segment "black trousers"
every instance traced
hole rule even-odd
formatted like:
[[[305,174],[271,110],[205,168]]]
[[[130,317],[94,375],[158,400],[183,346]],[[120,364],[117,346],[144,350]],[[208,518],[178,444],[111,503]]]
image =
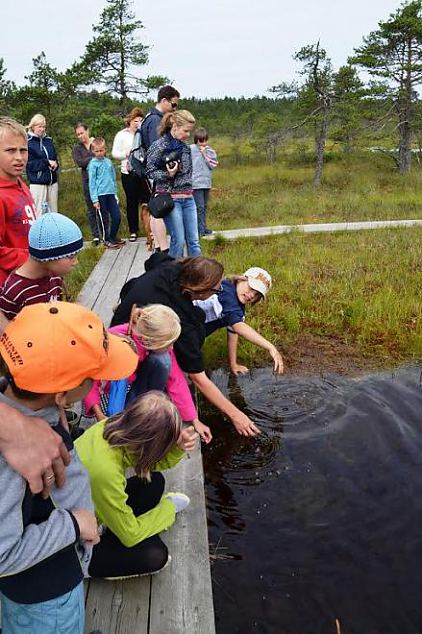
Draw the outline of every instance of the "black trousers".
[[[94,547],[93,554],[89,568],[90,577],[117,577],[155,572],[164,566],[168,558],[168,551],[158,534],[144,540],[132,547],[125,547],[113,533],[108,528],[101,538],[101,542]],[[126,492],[128,496],[128,503],[137,517],[157,506],[163,494],[165,482],[163,475],[159,472],[153,472],[150,483],[137,477],[132,477],[127,480]]]
[[[139,229],[139,203],[146,203],[149,201],[151,194],[148,182],[144,179],[138,177],[133,171],[128,174],[121,174],[122,180],[122,184],[126,197],[126,210],[129,229],[129,233],[138,233]]]

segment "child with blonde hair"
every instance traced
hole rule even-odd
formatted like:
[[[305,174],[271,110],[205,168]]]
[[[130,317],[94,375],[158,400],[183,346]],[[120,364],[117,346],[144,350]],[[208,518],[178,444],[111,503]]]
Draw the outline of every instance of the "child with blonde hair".
[[[96,515],[104,530],[100,542],[94,549],[89,571],[90,576],[117,579],[156,573],[163,569],[170,561],[167,548],[159,536],[160,532],[167,529],[174,523],[177,513],[185,509],[190,501],[188,496],[179,492],[164,493],[165,480],[160,472],[177,464],[187,451],[195,449],[197,435],[192,427],[182,430],[182,420],[176,407],[162,392],[150,391],[135,401],[124,411],[106,420],[101,421],[90,427],[75,443],[78,455],[89,474],[92,494]],[[130,467],[134,469],[136,475],[126,479],[126,470]]]
[[[175,311],[165,305],[157,304],[153,304],[140,308],[133,306],[129,322],[108,329],[111,333],[132,339],[139,357],[139,364],[135,374],[130,377],[129,381],[130,389],[125,402],[130,403],[138,396],[150,390],[165,391],[178,409],[184,422],[191,422],[197,432],[206,443],[210,442],[212,438],[211,430],[199,420],[197,411],[184,375],[177,362],[173,349],[173,344],[179,337],[181,330],[180,320]],[[110,391],[110,384],[103,385],[98,380],[84,401],[85,409],[88,414],[93,414],[99,422],[106,416],[101,406],[101,393]],[[120,410],[125,406],[123,401]]]

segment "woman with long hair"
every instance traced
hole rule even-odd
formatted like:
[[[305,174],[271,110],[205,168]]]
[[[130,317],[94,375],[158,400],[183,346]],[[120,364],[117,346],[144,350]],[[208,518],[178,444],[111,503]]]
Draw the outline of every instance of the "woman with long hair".
[[[51,211],[58,212],[58,170],[59,166],[57,154],[51,137],[46,135],[46,118],[41,114],[36,114],[31,119],[27,127],[28,131],[28,160],[26,169],[32,195],[37,209],[37,213],[41,215],[42,204],[47,203]]]
[[[198,224],[195,201],[193,197],[192,180],[192,158],[190,148],[186,143],[195,122],[193,115],[188,110],[175,110],[164,115],[159,128],[160,138],[151,145],[147,153],[146,173],[154,182],[156,193],[170,193],[174,203],[174,208],[165,219],[165,223],[170,236],[169,254],[173,257],[179,257],[183,255],[184,246],[186,242],[188,256],[194,256],[202,254],[199,243]]]
[[[180,367],[189,377],[205,398],[209,401],[231,420],[240,435],[253,436],[259,433],[259,429],[252,420],[235,406],[206,375],[204,362],[201,349],[205,339],[205,315],[202,309],[193,304],[193,300],[205,300],[215,293],[220,293],[224,270],[223,266],[216,260],[202,256],[192,257],[175,260],[166,254],[155,253],[145,263],[146,273],[127,282],[122,289],[120,295],[121,302],[117,308],[112,321],[112,326],[125,323],[129,321],[133,305],[144,306],[155,303],[163,304],[173,309],[180,318],[181,333],[174,345],[175,356]]]
[[[94,548],[89,570],[91,577],[120,578],[156,573],[163,569],[170,559],[167,548],[159,536],[160,532],[167,529],[174,523],[177,513],[188,506],[190,498],[182,493],[164,493],[165,481],[161,471],[172,467],[180,461],[186,451],[194,450],[197,434],[192,427],[182,430],[182,422],[176,406],[161,392],[150,391],[137,399],[123,412],[93,425],[75,442],[76,450],[90,477],[91,491],[97,518],[102,528],[101,541]],[[136,474],[126,479],[126,470],[131,467]]]
[[[143,219],[148,213],[148,209],[147,204],[151,195],[151,191],[147,179],[139,177],[135,172],[131,171],[128,162],[129,155],[132,149],[134,137],[144,118],[143,112],[139,107],[134,107],[125,118],[126,127],[115,135],[112,148],[112,154],[113,158],[121,161],[120,167],[122,184],[125,193],[126,201],[126,210],[129,229],[129,241],[135,242],[139,233],[139,205],[141,205],[141,212]]]

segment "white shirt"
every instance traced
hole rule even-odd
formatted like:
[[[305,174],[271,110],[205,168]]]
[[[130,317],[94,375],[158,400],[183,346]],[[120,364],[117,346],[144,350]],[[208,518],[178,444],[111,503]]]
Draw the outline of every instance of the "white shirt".
[[[121,165],[120,167],[121,173],[125,174],[129,174],[127,162],[128,156],[132,148],[134,135],[127,127],[116,134],[113,142],[112,151],[112,156],[113,158],[121,161]]]

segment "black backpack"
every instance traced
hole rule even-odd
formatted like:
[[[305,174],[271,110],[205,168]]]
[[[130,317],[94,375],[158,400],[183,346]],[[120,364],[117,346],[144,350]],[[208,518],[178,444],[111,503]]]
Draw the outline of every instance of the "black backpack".
[[[134,172],[139,178],[145,178],[146,174],[145,170],[146,166],[146,150],[143,144],[142,133],[142,127],[145,121],[152,113],[150,111],[145,117],[140,126],[134,135],[132,147],[128,157],[128,166],[129,172]]]

